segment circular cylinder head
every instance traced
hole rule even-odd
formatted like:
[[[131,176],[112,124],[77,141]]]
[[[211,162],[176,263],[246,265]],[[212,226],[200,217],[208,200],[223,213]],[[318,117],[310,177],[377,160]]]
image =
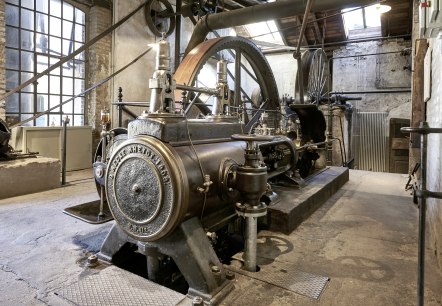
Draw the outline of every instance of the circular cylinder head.
[[[116,221],[129,236],[141,241],[155,241],[167,235],[179,224],[186,205],[182,199],[185,185],[179,165],[166,145],[152,137],[137,137],[126,141],[117,148],[109,161],[106,180],[106,194],[110,209]]]

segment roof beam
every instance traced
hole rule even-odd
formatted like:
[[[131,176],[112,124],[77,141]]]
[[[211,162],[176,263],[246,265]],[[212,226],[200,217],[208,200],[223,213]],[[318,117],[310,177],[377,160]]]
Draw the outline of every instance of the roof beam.
[[[305,33],[304,32],[301,38],[301,46],[303,41],[305,45],[309,45],[309,43],[306,37]],[[294,18],[296,18],[296,22],[298,26],[301,26],[302,24],[302,22],[301,17],[297,16]],[[298,28],[298,37],[300,32],[301,31],[300,28]],[[299,37],[298,38],[299,40]]]
[[[316,15],[314,13],[310,13],[309,16],[309,20],[310,18],[313,22],[313,24],[315,36],[319,43],[322,43],[322,36],[318,23],[316,19]]]

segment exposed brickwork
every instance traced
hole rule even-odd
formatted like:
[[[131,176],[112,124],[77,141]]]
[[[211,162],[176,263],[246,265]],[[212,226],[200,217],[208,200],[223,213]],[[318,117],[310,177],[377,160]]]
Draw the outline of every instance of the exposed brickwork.
[[[5,70],[5,2],[4,0],[0,0],[0,97],[1,95],[2,97],[5,92],[6,83]],[[0,117],[1,119],[5,119],[5,106],[4,101],[0,101]]]
[[[93,46],[89,50],[87,57],[88,61],[87,88],[106,77],[111,73],[111,56],[112,38],[110,34],[100,40]],[[88,95],[86,112],[87,118],[87,124],[93,126],[93,146],[96,147],[99,141],[99,136],[101,129],[100,112],[106,105],[110,110],[110,84],[106,83],[94,90]],[[106,30],[112,23],[112,12],[107,8],[95,6],[90,9],[88,20],[88,26],[89,40]]]

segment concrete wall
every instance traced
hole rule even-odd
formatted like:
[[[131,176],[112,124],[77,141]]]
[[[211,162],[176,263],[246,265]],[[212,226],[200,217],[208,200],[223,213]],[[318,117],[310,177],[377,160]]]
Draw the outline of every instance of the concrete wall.
[[[426,119],[431,127],[442,127],[442,101],[441,97],[442,91],[441,83],[442,63],[442,56],[441,52],[442,44],[441,37],[434,39],[429,39],[429,48],[427,52],[432,52],[431,69],[431,76],[432,80],[431,93],[431,98],[426,104]],[[433,191],[442,191],[442,186],[441,182],[442,178],[442,134],[430,134],[428,137],[428,144],[427,189]],[[442,200],[428,199],[428,206],[427,215],[431,238],[430,245],[437,257],[439,268],[442,269]]]
[[[407,57],[397,53],[372,56],[363,56],[366,54],[401,51],[412,46],[410,41],[398,41],[391,41],[379,42],[375,41],[351,44],[334,51],[333,57],[342,57],[356,55],[361,55],[357,57],[342,58],[333,60],[333,91],[368,91],[385,90],[410,89],[411,79],[411,72],[402,68],[407,64]],[[358,94],[352,96],[357,96],[362,97],[362,101],[357,103],[359,107],[365,111],[385,111],[390,113],[389,117],[402,118],[408,118],[410,113],[410,93],[397,93],[393,94]]]
[[[114,32],[112,44],[112,70],[116,71],[130,62],[148,48],[148,45],[156,42],[160,39],[151,34],[147,26],[144,15],[144,10],[142,9]],[[154,71],[155,65],[155,50],[151,51],[134,64],[115,77],[112,82],[111,102],[118,100],[117,93],[118,87],[123,87],[123,101],[149,101],[150,97],[150,91],[148,87],[148,83]],[[139,6],[145,0],[117,0],[113,1],[114,23],[115,23]],[[116,126],[117,120],[117,115],[115,111],[112,116],[113,120],[113,126]],[[141,114],[143,108],[131,108],[137,114]],[[172,38],[168,38],[169,42]]]
[[[293,57],[292,53],[276,54],[271,54],[265,55],[271,67],[277,84],[280,97],[285,94],[294,97],[294,92],[295,84],[297,69],[297,62]]]
[[[3,96],[5,92],[6,85],[5,66],[5,40],[6,36],[5,31],[5,2],[4,0],[0,0],[0,96]],[[0,101],[0,119],[6,120],[5,119],[5,101]]]
[[[411,41],[394,40],[382,42],[377,41],[349,44],[333,52],[333,77],[332,90],[336,92],[357,92],[387,90],[411,90],[411,72],[404,69],[410,59],[400,53],[394,53],[378,55],[367,55],[375,53],[396,52],[411,47]],[[390,118],[410,118],[411,110],[411,92],[402,93],[372,94],[345,94],[350,97],[361,97],[362,101],[350,101],[354,109],[366,112],[388,112],[387,126]],[[348,122],[344,116],[344,112],[336,108],[333,113],[334,117],[333,126],[333,136],[341,137],[340,117],[343,123],[343,130],[346,152],[349,153]],[[339,142],[334,142],[333,165],[341,165],[341,156]],[[354,156],[352,152],[348,159]]]

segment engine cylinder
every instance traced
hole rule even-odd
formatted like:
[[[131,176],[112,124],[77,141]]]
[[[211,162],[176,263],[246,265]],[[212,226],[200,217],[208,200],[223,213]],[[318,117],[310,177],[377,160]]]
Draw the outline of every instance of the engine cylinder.
[[[151,136],[143,135],[126,141],[117,148],[109,162],[106,181],[106,193],[109,205],[115,219],[125,232],[137,240],[146,241],[152,241],[160,239],[168,234],[183,220],[191,217],[210,214],[223,205],[232,205],[231,201],[222,200],[219,173],[220,161],[227,155],[239,162],[243,161],[243,155],[245,144],[241,142],[202,144],[194,146],[198,159],[190,146],[178,146],[174,147]],[[204,174],[208,174],[213,183],[205,195],[197,191],[203,184],[200,162],[203,169]]]
[[[254,172],[242,171],[245,163],[244,153],[247,146],[243,140],[231,140],[229,135],[236,134],[241,125],[228,121],[212,122],[208,120],[187,121],[179,116],[150,116],[132,121],[128,129],[128,139],[118,145],[113,151],[108,164],[105,183],[106,194],[110,209],[117,223],[128,235],[139,241],[156,241],[168,235],[183,221],[195,216],[201,217],[218,216],[220,210],[230,207],[234,210],[234,205],[245,192],[249,192],[248,200],[254,203],[258,202],[261,192],[265,190],[267,174],[271,177],[291,169],[296,163],[297,156],[290,139],[282,138],[273,142],[263,142],[263,151],[266,155],[264,159],[269,161],[264,167],[260,167]],[[250,193],[251,187],[257,190],[257,195]],[[235,172],[237,176],[237,180],[232,180]],[[192,142],[188,139],[192,135]]]

